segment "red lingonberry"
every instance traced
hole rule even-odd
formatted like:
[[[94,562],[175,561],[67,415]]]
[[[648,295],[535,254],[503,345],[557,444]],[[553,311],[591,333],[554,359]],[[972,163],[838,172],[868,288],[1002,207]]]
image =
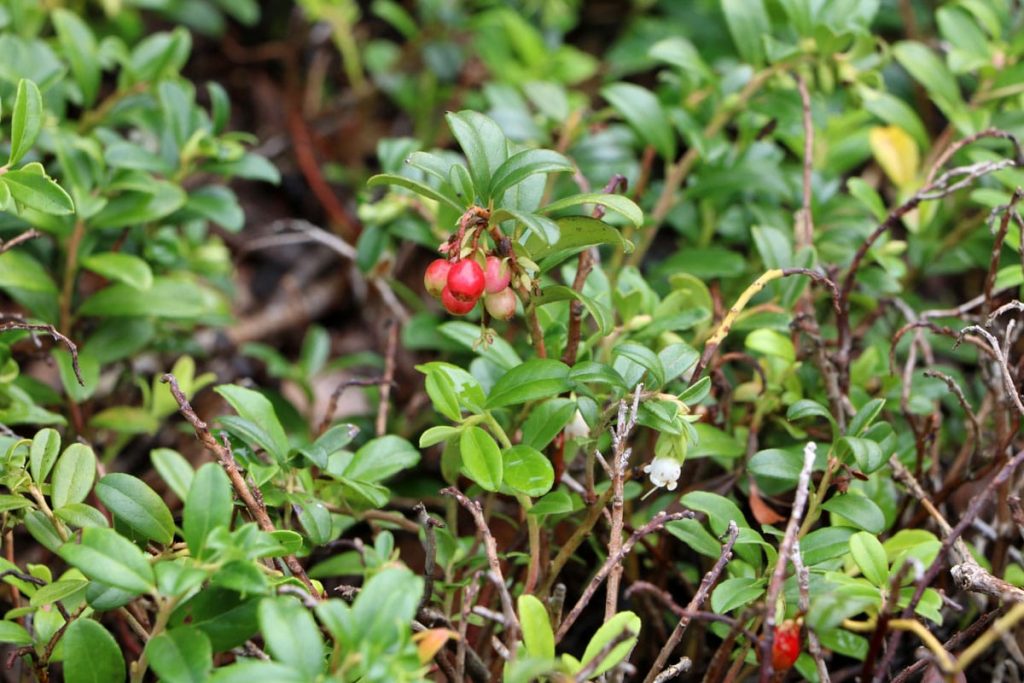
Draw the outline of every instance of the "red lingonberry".
[[[454,297],[448,287],[444,287],[441,296],[441,301],[446,310],[455,315],[464,315],[468,313],[475,307],[477,299],[466,301]]]
[[[776,628],[772,649],[772,666],[777,671],[786,671],[792,667],[800,654],[801,646],[801,627],[799,622],[795,620],[786,620]]]
[[[426,268],[424,276],[424,284],[427,291],[430,295],[436,298],[440,297],[447,282],[448,275],[451,265],[447,260],[441,259],[436,259]]]
[[[504,260],[494,256],[489,256],[486,258],[485,273],[485,290],[487,294],[495,294],[501,292],[509,285],[511,274],[508,263]]]
[[[515,314],[516,306],[516,299],[514,294],[510,288],[507,287],[495,293],[490,293],[484,296],[484,301],[485,307],[488,312],[493,318],[503,320],[508,320]]]
[[[474,303],[483,293],[485,285],[485,277],[482,269],[473,259],[465,259],[453,264],[449,270],[446,282],[446,287],[449,291],[451,296],[461,301]]]

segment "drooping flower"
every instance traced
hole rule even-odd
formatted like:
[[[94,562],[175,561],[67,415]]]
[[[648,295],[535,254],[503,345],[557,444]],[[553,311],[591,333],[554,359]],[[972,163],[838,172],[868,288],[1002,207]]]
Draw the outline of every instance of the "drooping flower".
[[[648,474],[651,483],[656,487],[660,487],[664,486],[667,490],[671,491],[676,489],[681,472],[681,463],[674,458],[662,457],[657,457],[644,467],[644,472]]]

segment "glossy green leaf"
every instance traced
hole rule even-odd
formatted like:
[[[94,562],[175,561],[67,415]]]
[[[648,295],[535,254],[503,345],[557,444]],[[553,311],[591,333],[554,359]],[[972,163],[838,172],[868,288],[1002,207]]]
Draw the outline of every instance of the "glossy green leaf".
[[[258,439],[258,445],[265,450],[279,463],[284,461],[290,449],[290,444],[272,404],[264,395],[256,391],[235,385],[222,385],[215,389],[236,411],[243,418],[259,428],[255,435]]]
[[[459,444],[463,465],[469,477],[487,491],[497,491],[501,486],[503,479],[503,461],[501,452],[496,442],[489,434],[479,427],[472,426],[465,429],[461,434]]]
[[[315,680],[326,666],[324,642],[319,629],[311,613],[296,598],[286,597],[263,599],[259,606],[259,618],[261,630],[266,641],[267,648],[276,660],[286,664],[303,674],[306,680]]]
[[[545,448],[574,417],[577,409],[576,402],[566,398],[554,398],[534,406],[522,426],[522,443],[538,450]]]
[[[191,464],[179,452],[166,448],[158,448],[151,451],[150,456],[153,466],[165,482],[180,500],[184,501],[187,497],[194,475],[194,471]]]
[[[547,456],[531,446],[521,444],[502,450],[503,468],[503,480],[506,485],[515,491],[531,497],[539,497],[550,491],[554,481],[554,471],[551,463]]]
[[[531,175],[573,171],[573,165],[567,158],[560,154],[551,150],[541,149],[532,149],[516,153],[508,158],[495,169],[487,195],[493,199],[500,200],[505,191],[521,182]]]
[[[711,608],[715,613],[724,614],[752,603],[763,595],[765,591],[765,579],[757,579],[750,577],[736,577],[723,580],[714,589],[711,596]]]
[[[212,656],[212,648],[209,638],[200,630],[188,627],[172,629],[156,636],[149,640],[145,648],[145,653],[153,670],[163,683],[203,683],[207,681],[213,665]]]
[[[125,473],[112,473],[103,477],[95,486],[96,495],[112,514],[117,522],[132,530],[143,538],[165,545],[170,544],[174,536],[174,522],[170,511],[160,496],[141,480]]]
[[[25,169],[10,171],[0,177],[0,182],[5,185],[13,199],[27,207],[51,215],[66,215],[74,212],[74,204],[70,196],[53,180],[43,173]]]
[[[33,641],[32,636],[19,624],[13,621],[5,620],[0,620],[0,643],[11,645],[17,647],[31,645]]]
[[[153,280],[152,270],[147,262],[137,256],[120,252],[105,252],[107,253],[92,254],[82,260],[82,266],[111,280],[122,282],[138,290],[147,290],[152,286]]]
[[[628,198],[621,195],[598,193],[582,193],[563,198],[546,205],[539,211],[546,214],[558,212],[566,209],[593,204],[600,205],[620,215],[635,226],[640,227],[644,220],[643,212],[637,204]]]
[[[89,578],[99,580],[108,585],[135,594],[144,593],[154,588],[155,578],[151,567],[143,551],[112,529],[94,528],[82,529],[80,539],[72,538],[60,548],[59,554],[66,562],[80,570]]]
[[[536,358],[527,361],[504,374],[495,384],[487,399],[486,408],[495,408],[519,404],[534,400],[559,394],[567,391],[570,387],[568,366],[557,360]]]
[[[203,557],[203,550],[210,532],[219,527],[226,527],[230,524],[233,508],[233,495],[231,485],[227,475],[218,463],[206,463],[196,473],[187,492],[182,519],[182,527],[183,535],[191,553],[197,557]]]
[[[121,648],[111,634],[100,623],[88,618],[77,618],[67,629],[62,639],[64,655],[64,679],[66,683],[118,683],[125,680],[125,662]]]
[[[583,666],[587,666],[592,660],[601,655],[610,644],[625,632],[632,635],[611,649],[604,657],[591,674],[592,678],[597,677],[606,672],[627,658],[636,644],[638,636],[641,630],[641,620],[634,612],[626,611],[617,614],[603,624],[592,637],[580,661]]]
[[[822,504],[823,508],[848,520],[859,528],[874,534],[881,533],[885,527],[885,520],[884,515],[878,505],[866,497],[850,493],[834,496]]]
[[[379,174],[372,177],[367,181],[367,186],[372,187],[382,185],[394,185],[408,189],[420,195],[446,205],[461,214],[467,208],[460,204],[446,194],[438,191],[425,183],[395,174]]]
[[[487,116],[471,110],[466,110],[458,112],[446,114],[447,123],[467,160],[470,172],[477,194],[482,195],[486,194],[491,185],[492,176],[508,157],[508,143],[505,135],[497,124]]]
[[[45,428],[38,431],[33,437],[30,449],[30,471],[33,481],[39,484],[45,482],[60,452],[61,440],[60,434],[52,428]]]

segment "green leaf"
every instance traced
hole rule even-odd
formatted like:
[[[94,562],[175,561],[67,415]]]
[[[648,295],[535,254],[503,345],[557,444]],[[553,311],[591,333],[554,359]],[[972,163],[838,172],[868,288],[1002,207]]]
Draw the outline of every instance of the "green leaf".
[[[586,666],[625,631],[632,635],[614,647],[597,666],[591,675],[591,679],[598,677],[623,661],[627,658],[636,644],[641,628],[641,620],[634,612],[626,611],[617,614],[603,624],[591,639],[580,661],[582,666]]]
[[[22,78],[18,84],[14,104],[12,111],[10,144],[11,148],[8,162],[8,166],[12,166],[18,163],[34,144],[42,127],[43,119],[43,108],[41,94],[35,82]]]
[[[843,437],[838,441],[839,447],[839,456],[842,460],[846,451],[851,452],[859,470],[866,474],[873,473],[882,467],[886,462],[881,446],[873,440],[864,438]]]
[[[151,451],[150,456],[153,465],[164,481],[181,501],[186,500],[194,475],[194,471],[191,464],[179,452],[166,448],[158,448]]]
[[[125,661],[120,647],[112,635],[100,624],[90,618],[77,618],[67,629],[62,639],[64,654],[64,679],[66,683],[117,683],[125,680]]]
[[[250,660],[241,660],[229,666],[218,668],[209,679],[210,683],[308,683],[310,679],[291,667],[272,661]]]
[[[533,407],[522,426],[522,443],[538,450],[544,449],[573,418],[577,409],[576,401],[565,398],[554,398]]]
[[[165,545],[170,544],[174,536],[174,522],[170,511],[160,496],[141,480],[133,476],[122,473],[112,473],[103,477],[96,485],[96,495],[114,516],[115,520],[147,539]]]
[[[472,426],[465,429],[461,435],[459,444],[463,465],[469,477],[487,491],[498,491],[503,481],[503,462],[501,452],[497,444],[489,434],[479,427]]]
[[[367,483],[378,483],[418,463],[420,459],[419,451],[406,440],[394,435],[388,435],[370,440],[356,451],[349,465],[340,473],[345,477]]]
[[[805,564],[812,566],[843,556],[848,552],[849,544],[849,539],[855,532],[852,528],[831,526],[814,530],[802,539],[800,545]]]
[[[90,527],[105,528],[109,527],[110,525],[106,517],[96,508],[84,503],[70,503],[62,507],[54,510],[55,516],[72,526],[78,528],[86,528]]]
[[[769,480],[780,485],[792,486],[796,484],[803,464],[801,455],[796,450],[767,449],[758,452],[751,457],[748,466],[748,471],[759,478],[765,480]]]
[[[60,580],[42,587],[31,597],[30,605],[34,607],[49,605],[74,595],[80,592],[84,593],[85,588],[90,584],[85,580],[67,579],[69,580]]]
[[[545,149],[531,149],[514,154],[503,162],[493,173],[490,188],[487,195],[494,200],[499,202],[505,191],[521,182],[531,175],[573,171],[573,165],[566,157],[554,151]]]
[[[101,74],[101,69],[95,37],[87,24],[75,13],[62,8],[51,10],[51,19],[63,52],[69,63],[72,74],[82,93],[82,105],[89,109],[95,100],[99,89]]]
[[[628,198],[621,195],[598,193],[583,193],[569,196],[555,201],[541,208],[539,212],[545,214],[557,212],[566,209],[583,205],[598,204],[619,214],[636,227],[640,227],[644,222],[643,212],[637,204]]]
[[[188,490],[182,515],[182,526],[183,536],[193,556],[200,558],[204,556],[203,550],[207,539],[212,530],[221,527],[227,528],[230,524],[233,508],[233,497],[231,485],[227,475],[218,463],[206,463],[196,473]]]
[[[674,130],[659,100],[652,92],[641,86],[626,82],[617,82],[603,88],[601,94],[623,117],[629,123],[644,142],[654,148],[664,160],[673,161],[676,154],[676,139]]]
[[[614,367],[626,380],[627,384],[633,385],[645,379],[643,374],[631,373],[623,364],[623,359],[633,363],[640,367],[648,377],[645,382],[645,389],[658,389],[665,383],[665,371],[660,359],[651,349],[646,346],[633,342],[624,342],[613,347],[613,355],[616,359]]]
[[[260,602],[259,609],[260,627],[266,641],[267,648],[276,660],[283,662],[303,674],[306,680],[315,680],[325,668],[325,647],[320,631],[311,613],[296,599],[290,597],[267,598]]]
[[[595,218],[583,216],[568,216],[554,220],[558,229],[556,241],[547,243],[536,236],[531,236],[526,243],[527,251],[534,260],[539,260],[549,258],[553,261],[562,261],[564,257],[588,247],[606,244],[623,249],[627,254],[633,251],[633,245],[623,237],[619,229]]]
[[[453,383],[446,373],[436,368],[426,373],[425,382],[425,388],[435,409],[440,413],[451,420],[457,422],[461,420],[461,411]]]
[[[527,445],[519,444],[506,449],[502,452],[503,464],[503,478],[506,485],[515,491],[533,497],[542,496],[550,490],[554,481],[554,473],[552,465],[548,458],[538,450]]]
[[[764,62],[765,54],[762,37],[770,35],[771,31],[769,19],[762,0],[721,0],[722,7],[728,27],[734,43],[743,60],[755,66],[761,66]]]
[[[61,440],[60,434],[52,428],[44,428],[37,432],[33,437],[30,449],[30,472],[33,480],[37,485],[45,482],[60,452]]]
[[[483,358],[493,362],[503,370],[509,370],[521,364],[522,360],[511,344],[499,336],[495,336],[490,344],[485,347],[477,343],[480,337],[480,325],[459,321],[451,321],[439,325],[437,329],[444,336],[454,341],[468,351],[476,351]]]
[[[717,535],[724,535],[728,529],[728,521],[734,521],[741,528],[750,528],[738,506],[730,500],[718,494],[704,491],[693,491],[681,497],[680,502],[683,506],[706,514],[713,532]]]
[[[956,78],[949,70],[944,62],[928,47],[920,43],[909,41],[903,41],[894,45],[892,49],[897,61],[923,86],[941,110],[959,127],[965,120],[969,120]]]
[[[191,192],[184,207],[184,212],[190,215],[196,214],[214,223],[231,232],[239,232],[245,225],[245,214],[234,192],[225,186],[210,185],[199,188]]]
[[[737,577],[724,580],[717,585],[712,593],[711,600],[711,607],[715,613],[724,614],[736,609],[750,604],[761,597],[765,591],[765,584],[764,579],[757,579],[750,577]]]
[[[74,443],[67,448],[54,467],[52,479],[51,502],[54,509],[63,507],[69,503],[78,503],[84,501],[92,488],[96,473],[96,458],[91,448],[82,444]]]
[[[721,543],[707,532],[703,525],[695,519],[684,519],[670,522],[665,527],[667,531],[680,540],[693,550],[708,557],[717,558],[721,555]]]
[[[46,269],[35,259],[22,251],[14,249],[0,254],[0,287],[19,289],[30,292],[55,295],[57,291],[56,285]]]
[[[555,647],[554,636],[547,611],[543,603],[532,595],[525,594],[518,597],[517,604],[525,648],[529,657],[543,659],[555,659]]]
[[[609,307],[585,295],[566,285],[547,285],[543,290],[541,295],[532,297],[532,301],[537,307],[568,300],[581,302],[586,310],[594,320],[603,334],[608,334],[614,325],[614,317]]]
[[[147,262],[137,256],[120,252],[106,252],[91,255],[82,260],[83,267],[111,280],[122,282],[138,290],[148,290],[152,286],[153,280],[152,270]]]
[[[8,644],[19,647],[33,644],[32,636],[21,626],[15,622],[7,620],[0,620],[0,643]]]
[[[257,445],[264,449],[278,463],[284,463],[290,449],[290,444],[271,402],[262,394],[256,391],[235,385],[223,385],[215,388],[216,392],[226,399],[241,417],[257,428],[253,435],[258,441]]]
[[[395,174],[379,174],[370,178],[367,182],[368,188],[380,185],[396,185],[411,190],[420,195],[446,205],[453,209],[460,214],[467,208],[447,195],[440,192],[425,183]]]
[[[82,303],[78,310],[79,314],[91,316],[134,317],[174,319],[192,319],[215,313],[223,302],[214,291],[190,279],[183,277],[164,277],[158,276],[153,278],[152,285],[142,297],[134,287],[119,283],[102,289]]]
[[[876,503],[864,496],[852,494],[836,495],[821,505],[823,508],[846,519],[859,528],[874,534],[881,533],[885,527],[885,519],[883,513]]]
[[[207,635],[196,628],[182,627],[163,632],[149,640],[145,648],[145,654],[153,670],[163,683],[203,683],[208,680],[209,673],[213,667],[211,642]]]
[[[50,215],[66,215],[74,212],[74,204],[70,196],[53,180],[42,173],[37,173],[32,170],[11,170],[0,176],[0,180],[5,185],[14,199],[25,206]]]
[[[544,216],[538,214],[520,211],[508,208],[503,208],[494,212],[492,219],[493,223],[499,224],[509,220],[514,220],[523,225],[539,243],[549,245],[557,242],[560,237],[560,229],[558,223]]]
[[[459,427],[453,427],[441,425],[430,428],[424,431],[419,440],[419,446],[421,449],[429,447],[450,439],[460,434],[463,428]]]
[[[861,436],[868,429],[884,408],[886,404],[886,400],[881,398],[869,400],[858,410],[856,415],[851,419],[846,433],[851,436]]]
[[[106,585],[139,595],[155,588],[155,578],[152,569],[143,551],[112,529],[98,528],[86,528],[81,531],[81,539],[72,539],[63,545],[58,552],[61,558],[84,573],[89,578],[101,581]]]
[[[518,404],[563,393],[570,388],[568,366],[558,360],[537,358],[529,360],[505,373],[494,385],[487,399],[486,408],[495,408]]]
[[[862,531],[854,534],[849,540],[849,548],[854,560],[860,568],[865,578],[878,587],[885,587],[888,582],[889,573],[886,553],[880,541],[873,534]]]
[[[475,111],[465,110],[460,112],[446,114],[446,120],[453,135],[458,142],[465,156],[477,195],[484,198],[491,185],[492,176],[508,157],[508,141],[501,129],[492,119]]]
[[[550,515],[571,513],[574,509],[572,498],[564,491],[559,489],[546,494],[531,507],[527,514],[539,516],[541,517]]]

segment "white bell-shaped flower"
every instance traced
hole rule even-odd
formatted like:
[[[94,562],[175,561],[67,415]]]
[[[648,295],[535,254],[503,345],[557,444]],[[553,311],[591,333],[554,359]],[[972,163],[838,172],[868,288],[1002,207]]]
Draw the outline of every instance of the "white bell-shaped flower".
[[[656,487],[660,487],[664,486],[667,490],[671,491],[676,489],[681,472],[681,464],[676,459],[663,457],[661,458],[656,458],[644,467],[644,472],[648,474],[651,483]]]

